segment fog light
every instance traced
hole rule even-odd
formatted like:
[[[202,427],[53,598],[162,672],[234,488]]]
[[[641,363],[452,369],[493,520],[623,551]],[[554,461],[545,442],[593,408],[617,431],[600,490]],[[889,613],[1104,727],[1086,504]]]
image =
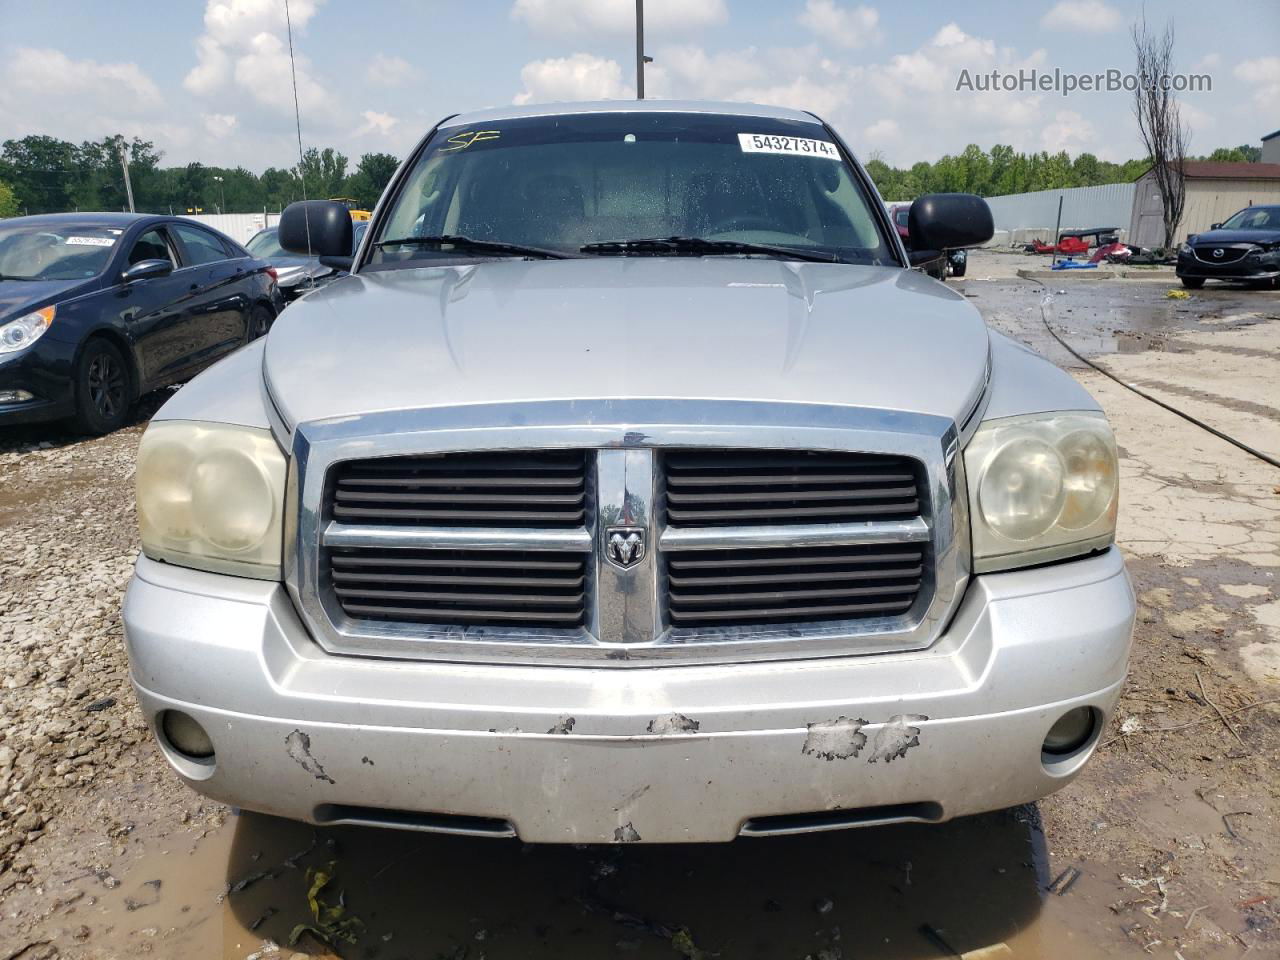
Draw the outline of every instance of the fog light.
[[[18,390],[0,390],[0,404],[19,403],[27,402],[34,399],[34,395],[26,390],[16,389]]]
[[[1053,755],[1066,755],[1074,752],[1086,744],[1094,733],[1095,715],[1091,707],[1076,707],[1064,714],[1051,728],[1044,741],[1042,750],[1046,753]]]
[[[214,748],[208,735],[201,725],[188,714],[174,710],[166,710],[161,717],[161,729],[165,738],[174,749],[188,759],[205,762],[214,756]]]

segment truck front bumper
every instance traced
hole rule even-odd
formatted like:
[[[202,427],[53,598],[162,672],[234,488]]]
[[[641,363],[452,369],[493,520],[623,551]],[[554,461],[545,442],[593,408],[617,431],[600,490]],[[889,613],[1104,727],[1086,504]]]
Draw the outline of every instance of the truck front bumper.
[[[194,790],[233,805],[315,823],[353,822],[502,836],[533,842],[690,842],[907,820],[938,820],[1034,801],[1073,780],[1090,755],[1124,681],[1136,605],[1120,554],[1114,549],[1089,559],[974,579],[952,624],[929,649],[912,653],[713,666],[619,667],[501,666],[332,656],[311,642],[282,585],[185,570],[140,558],[126,598],[124,618],[132,675],[141,705],[170,764]],[[203,725],[216,749],[213,759],[198,763],[178,753],[159,729],[164,710],[181,710]],[[1081,705],[1096,711],[1093,736],[1065,758],[1041,753],[1046,733],[1065,712]]]

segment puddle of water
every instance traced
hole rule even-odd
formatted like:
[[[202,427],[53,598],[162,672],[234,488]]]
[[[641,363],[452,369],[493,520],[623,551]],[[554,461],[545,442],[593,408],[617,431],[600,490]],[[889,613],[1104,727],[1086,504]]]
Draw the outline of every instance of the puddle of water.
[[[333,864],[334,881],[321,895],[364,924],[355,944],[338,944],[332,952],[308,937],[293,949],[315,955],[372,958],[538,958],[570,960],[616,956],[664,958],[698,955],[692,947],[728,958],[927,960],[963,955],[967,960],[1087,960],[1111,956],[1115,930],[1102,928],[1106,894],[1085,877],[1063,897],[1043,892],[1050,880],[1041,833],[1033,816],[1023,809],[935,825],[899,826],[726,844],[574,848],[359,828],[315,830],[307,825],[246,813],[197,844],[152,845],[97,902],[82,901],[59,919],[69,931],[84,923],[95,949],[197,960],[246,960],[271,939],[289,956],[288,938],[296,925],[313,920],[307,901],[307,868]],[[226,887],[248,881],[225,898]]]

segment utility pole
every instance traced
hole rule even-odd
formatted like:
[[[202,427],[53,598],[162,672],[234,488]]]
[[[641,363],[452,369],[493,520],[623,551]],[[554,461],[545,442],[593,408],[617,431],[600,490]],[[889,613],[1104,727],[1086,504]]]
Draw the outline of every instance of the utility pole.
[[[644,64],[653,62],[653,58],[644,55],[644,19],[643,0],[636,0],[636,60],[637,82],[637,100],[645,100],[644,79]]]
[[[128,209],[130,213],[135,212],[134,200],[129,171],[127,155],[123,137],[117,138],[117,145],[119,152],[119,156],[122,168],[128,203]]]
[[[225,197],[223,184],[225,179],[221,176],[215,175],[212,179],[219,184],[219,188],[220,202],[218,208],[219,215],[225,213]]]

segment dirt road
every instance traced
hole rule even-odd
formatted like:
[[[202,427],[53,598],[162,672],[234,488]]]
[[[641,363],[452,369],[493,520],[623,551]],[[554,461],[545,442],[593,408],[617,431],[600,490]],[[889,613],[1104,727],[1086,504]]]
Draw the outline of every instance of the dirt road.
[[[1280,294],[1208,288],[1185,300],[1167,300],[1168,279],[1033,283],[1015,278],[1019,257],[975,253],[961,289],[994,325],[1070,369],[1104,403],[1122,448],[1124,484],[1119,534],[1141,603],[1131,680],[1098,756],[1076,784],[1035,806],[933,827],[897,827],[709,847],[529,848],[520,844],[351,829],[315,830],[206,803],[173,779],[152,748],[129,692],[117,610],[136,546],[132,509],[132,465],[141,426],[93,441],[29,431],[0,442],[0,959],[158,957],[192,959],[308,955],[381,958],[578,957],[926,958],[1261,957],[1280,955],[1280,705],[1280,634],[1280,473],[1082,365],[1051,338],[1039,318],[1048,292],[1051,322],[1071,344],[1122,378],[1273,455],[1280,447]],[[327,947],[298,927],[314,923],[308,892],[320,903],[341,904],[352,940]]]

